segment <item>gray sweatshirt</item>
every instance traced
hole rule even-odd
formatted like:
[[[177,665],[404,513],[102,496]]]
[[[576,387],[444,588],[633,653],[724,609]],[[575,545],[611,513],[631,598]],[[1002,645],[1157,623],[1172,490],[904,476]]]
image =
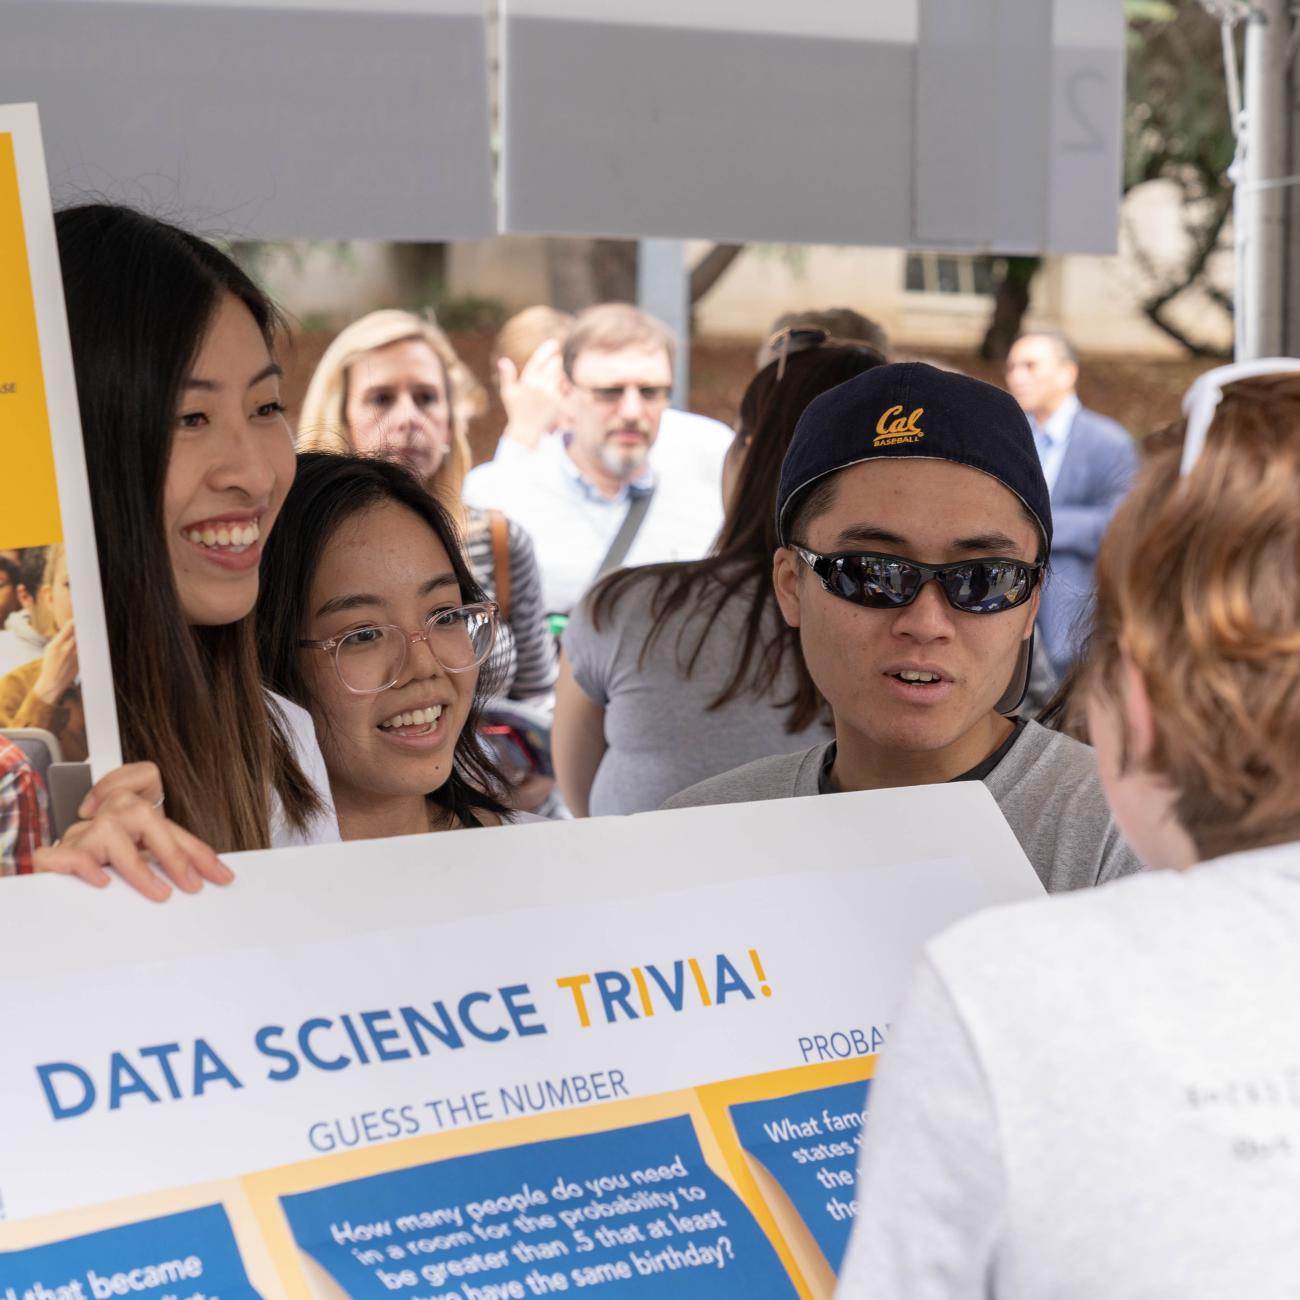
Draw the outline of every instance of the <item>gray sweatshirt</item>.
[[[1048,893],[1090,886],[1141,870],[1141,863],[1121,837],[1105,800],[1091,747],[1029,721],[1001,762],[983,778]],[[761,759],[699,783],[671,797],[662,805],[666,809],[816,795],[829,744],[821,744],[803,752]]]

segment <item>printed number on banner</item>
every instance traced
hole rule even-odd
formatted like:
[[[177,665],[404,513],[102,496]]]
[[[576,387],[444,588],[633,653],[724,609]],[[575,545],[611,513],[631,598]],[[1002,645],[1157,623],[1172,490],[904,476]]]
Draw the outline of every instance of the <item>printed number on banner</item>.
[[[1065,82],[1065,101],[1071,117],[1074,130],[1062,143],[1062,149],[1068,153],[1094,153],[1103,151],[1106,146],[1106,140],[1103,132],[1094,122],[1084,101],[1088,86],[1100,86],[1104,91],[1109,80],[1105,73],[1098,69],[1080,69],[1070,75]]]

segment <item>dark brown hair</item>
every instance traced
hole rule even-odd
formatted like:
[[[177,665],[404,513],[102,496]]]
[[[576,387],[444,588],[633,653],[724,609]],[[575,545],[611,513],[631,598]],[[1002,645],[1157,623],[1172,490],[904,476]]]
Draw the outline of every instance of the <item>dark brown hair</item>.
[[[152,760],[161,769],[169,816],[221,852],[269,847],[272,791],[280,797],[288,822],[301,830],[320,803],[299,767],[275,710],[269,709],[260,683],[251,615],[226,626],[192,627],[185,620],[171,567],[163,520],[163,499],[179,393],[222,296],[230,293],[248,308],[270,348],[280,322],[274,307],[234,262],[211,244],[177,227],[124,207],[96,204],[65,209],[55,219],[89,477],[122,748],[127,761]]]
[[[1106,703],[1121,700],[1125,657],[1137,668],[1151,701],[1156,737],[1144,764],[1176,789],[1175,815],[1203,858],[1300,839],[1300,462],[1300,382],[1292,376],[1248,380],[1227,387],[1199,461],[1185,478],[1179,472],[1185,425],[1182,421],[1150,439],[1144,468],[1106,534],[1098,559],[1098,603],[1084,693]]]
[[[808,729],[825,711],[825,704],[804,664],[796,629],[788,627],[780,616],[771,580],[772,557],[779,547],[774,508],[781,466],[800,414],[816,396],[882,363],[879,354],[867,346],[827,345],[790,356],[780,381],[776,362],[768,365],[752,379],[741,401],[739,434],[748,448],[717,544],[709,556],[693,562],[649,565],[613,574],[596,588],[591,598],[591,618],[597,629],[615,613],[619,599],[637,583],[654,583],[650,609],[653,622],[637,660],[642,666],[671,617],[692,606],[707,612],[693,645],[685,644],[685,623],[679,633],[676,651],[681,672],[688,677],[694,672],[711,626],[731,600],[746,600],[745,632],[739,643],[728,683],[708,707],[716,710],[747,694],[762,696],[772,691],[786,663],[792,664],[796,682],[793,694],[775,703],[787,710],[786,731],[792,734]]]

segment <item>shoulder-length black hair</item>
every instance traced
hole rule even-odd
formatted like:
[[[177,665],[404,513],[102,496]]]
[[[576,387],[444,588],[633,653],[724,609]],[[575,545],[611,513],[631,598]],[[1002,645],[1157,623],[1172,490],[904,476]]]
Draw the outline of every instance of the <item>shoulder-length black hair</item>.
[[[489,599],[469,569],[461,540],[449,513],[404,466],[376,457],[320,452],[299,453],[297,475],[263,555],[257,614],[257,641],[262,673],[269,687],[310,710],[312,701],[301,670],[298,643],[309,621],[309,594],[315,573],[328,544],[344,521],[361,512],[389,502],[404,506],[425,522],[447,551],[464,603],[478,603]],[[433,803],[463,824],[473,825],[482,811],[504,816],[508,809],[500,797],[505,784],[480,743],[478,728],[484,705],[500,684],[497,656],[491,655],[481,667],[469,713],[454,747],[452,773],[441,788],[428,794]]]
[[[123,753],[127,760],[153,760],[161,769],[170,816],[221,851],[269,846],[272,797],[277,793],[289,823],[301,829],[320,805],[261,689],[250,617],[226,626],[192,627],[186,622],[172,572],[164,523],[163,499],[180,391],[222,297],[231,294],[247,307],[271,349],[280,323],[275,307],[232,260],[210,243],[178,227],[123,206],[92,204],[61,210],[55,220],[87,463]]]
[[[830,343],[787,357],[783,374],[779,362],[768,364],[753,377],[741,400],[738,436],[748,448],[717,543],[709,556],[696,561],[647,565],[613,574],[596,587],[591,598],[592,621],[598,629],[612,618],[620,598],[636,584],[652,582],[651,625],[637,660],[641,666],[674,614],[692,605],[708,612],[692,645],[685,644],[686,623],[679,633],[676,651],[683,674],[693,674],[712,624],[730,601],[743,598],[748,604],[744,634],[738,645],[730,677],[709,708],[718,709],[747,693],[762,697],[772,691],[786,663],[792,664],[796,683],[792,693],[777,705],[787,710],[786,731],[792,734],[805,730],[825,714],[825,704],[804,664],[796,629],[788,627],[780,616],[771,579],[772,558],[779,545],[774,512],[781,466],[798,420],[806,406],[818,395],[884,362],[880,353],[865,344]]]

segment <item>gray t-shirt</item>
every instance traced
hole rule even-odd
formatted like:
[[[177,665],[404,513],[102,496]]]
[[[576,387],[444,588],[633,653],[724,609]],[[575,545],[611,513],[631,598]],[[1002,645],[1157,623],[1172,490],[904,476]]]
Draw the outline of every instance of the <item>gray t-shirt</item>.
[[[1093,750],[1073,739],[1029,721],[1002,760],[983,778],[1048,893],[1090,886],[1141,870],[1141,863],[1121,837],[1104,798]],[[827,755],[828,743],[801,753],[762,759],[705,781],[666,800],[662,806],[667,809],[715,804],[754,801],[819,794],[819,776]]]
[[[796,688],[793,667],[788,661],[773,690],[760,697],[748,691],[719,709],[708,709],[730,680],[744,636],[744,623],[752,602],[752,579],[712,618],[713,592],[710,588],[667,621],[642,665],[639,658],[652,624],[650,609],[657,583],[644,579],[625,589],[599,632],[591,625],[589,597],[580,603],[566,628],[563,643],[577,684],[592,701],[604,707],[607,748],[594,780],[589,805],[593,816],[656,810],[671,794],[757,757],[794,751],[833,735],[825,723],[792,734],[785,730],[787,711],[774,702],[788,699]],[[691,675],[684,670],[702,632],[705,639]],[[763,637],[776,634],[776,611],[770,610]]]
[[[1155,871],[1099,890],[992,909],[957,924],[930,943],[894,1025],[871,1091],[868,1136],[862,1152],[856,1227],[841,1272],[838,1300],[1149,1300],[1291,1300],[1300,1295],[1300,986],[1300,843],[1218,859],[1185,872]]]

